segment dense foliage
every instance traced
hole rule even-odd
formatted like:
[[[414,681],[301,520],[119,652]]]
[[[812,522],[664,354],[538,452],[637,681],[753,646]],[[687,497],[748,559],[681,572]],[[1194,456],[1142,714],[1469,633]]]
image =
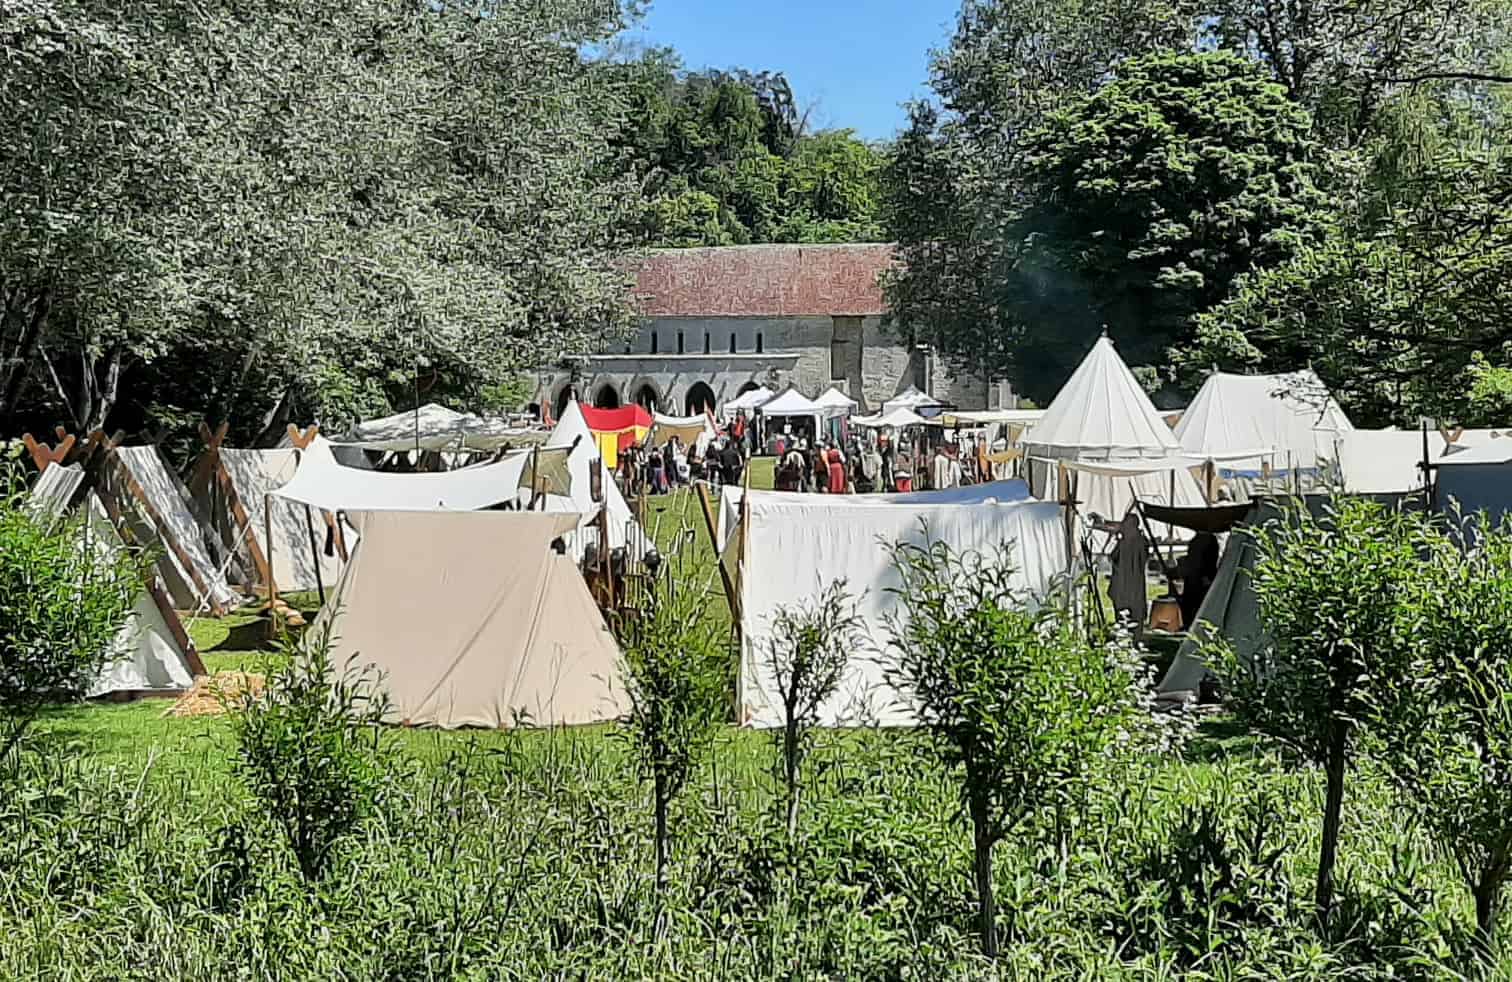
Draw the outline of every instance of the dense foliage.
[[[236,443],[279,432],[293,415],[335,424],[424,398],[479,408],[486,389],[537,363],[593,346],[631,323],[621,259],[631,200],[610,139],[624,94],[590,69],[581,49],[621,27],[621,12],[614,2],[484,3],[478,8],[391,2],[257,4],[16,0],[0,6],[0,122],[8,135],[0,176],[0,426],[182,427],[229,418]]]
[[[885,173],[889,228],[908,262],[889,289],[898,326],[938,346],[958,368],[1009,379],[1034,398],[1055,392],[1104,320],[1146,374],[1191,390],[1211,365],[1282,372],[1310,362],[1362,423],[1411,422],[1418,413],[1486,423],[1488,407],[1463,398],[1475,355],[1502,368],[1512,332],[1492,285],[1506,279],[1508,170],[1506,2],[1351,4],[1265,0],[966,0],[951,44],[932,63],[936,101],[917,105]]]
[[[143,588],[145,557],[123,545],[106,523],[85,511],[69,517],[54,516],[33,508],[26,497],[0,490],[0,765],[4,764],[31,724],[49,703],[83,696],[118,650],[115,642]],[[0,480],[7,467],[0,461]]]
[[[647,244],[672,247],[709,246],[772,242],[838,242],[879,240],[879,176],[882,154],[848,130],[808,131],[808,120],[785,77],[778,73],[683,71],[672,51],[658,50],[613,69],[628,79],[630,96],[623,142],[645,199],[637,225]]]

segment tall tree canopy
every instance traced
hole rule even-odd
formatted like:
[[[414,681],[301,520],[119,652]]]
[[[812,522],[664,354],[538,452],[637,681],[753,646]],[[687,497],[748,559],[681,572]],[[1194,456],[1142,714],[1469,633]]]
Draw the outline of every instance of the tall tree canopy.
[[[660,49],[606,69],[628,79],[632,97],[622,141],[645,195],[640,230],[647,244],[672,247],[777,242],[866,241],[880,239],[879,190],[880,152],[847,129],[808,133],[807,114],[801,111],[785,75],[769,72],[683,71],[674,53]]]
[[[622,13],[615,2],[480,3],[466,9],[389,0],[263,4],[163,0],[8,0],[0,6],[0,115],[9,151],[0,162],[0,428],[52,423],[138,427],[229,417],[243,441],[297,413],[337,422],[429,396],[478,405],[487,389],[524,367],[591,346],[631,323],[620,257],[630,193],[603,122],[623,117],[623,94],[585,64],[582,49],[620,29]]]
[[[1297,307],[1316,280],[1358,290],[1405,266],[1382,252],[1401,242],[1425,285],[1433,264],[1455,264],[1444,228],[1484,229],[1472,261],[1494,267],[1500,170],[1472,164],[1506,142],[1499,100],[1484,84],[1506,76],[1508,0],[1483,0],[1447,7],[1425,0],[1335,4],[1300,0],[965,0],[953,43],[932,62],[936,101],[917,105],[884,175],[888,224],[907,264],[889,286],[897,325],[936,343],[960,369],[1009,378],[1033,396],[1054,392],[1086,347],[1087,336],[1103,318],[1131,357],[1189,384],[1211,363],[1294,369],[1311,360],[1331,385],[1360,384],[1345,397],[1367,422],[1384,413],[1383,393],[1414,390],[1356,367],[1411,373],[1380,350],[1350,343],[1345,312],[1320,331]],[[1412,357],[1438,366],[1449,350],[1448,377],[1465,370],[1471,350],[1484,352],[1481,379],[1504,363],[1505,332],[1482,303],[1472,344],[1452,344],[1445,323],[1418,312],[1395,286],[1390,289],[1404,318],[1386,332],[1403,344],[1428,336],[1443,343]],[[1479,268],[1434,287],[1446,312],[1473,298],[1494,272]],[[1359,319],[1375,304],[1355,294],[1348,308]],[[1379,271],[1362,282],[1342,256]],[[1419,376],[1418,392],[1444,382]]]

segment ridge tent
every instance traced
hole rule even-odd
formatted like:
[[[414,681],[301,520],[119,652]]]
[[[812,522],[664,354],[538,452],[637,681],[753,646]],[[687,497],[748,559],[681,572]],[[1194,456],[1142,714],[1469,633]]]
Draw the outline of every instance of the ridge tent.
[[[643,442],[653,426],[654,421],[650,413],[642,406],[634,404],[614,409],[598,409],[577,403],[579,412],[598,445],[600,455],[609,469],[614,470],[618,464],[619,451]]]
[[[1338,436],[1353,430],[1353,425],[1319,378],[1310,369],[1283,374],[1246,376],[1219,372],[1211,373],[1173,430],[1186,455],[1227,461],[1217,469],[1220,476],[1248,483],[1272,474],[1313,476],[1335,461]],[[1239,455],[1258,450],[1265,453],[1248,458]]]
[[[899,609],[893,590],[900,582],[884,543],[942,541],[959,551],[989,551],[1004,543],[1012,544],[1016,584],[1034,597],[1043,599],[1066,569],[1065,530],[1060,505],[1047,502],[936,504],[910,502],[872,503],[869,496],[832,496],[753,492],[743,504],[740,534],[730,535],[721,561],[735,573],[742,650],[739,689],[742,721],[762,728],[781,724],[768,648],[774,615],[785,606],[808,599],[831,582],[843,578],[859,600],[860,613],[878,651],[886,643],[885,618]],[[905,696],[887,685],[878,652],[854,651],[838,690],[819,710],[820,724],[830,726],[875,722],[908,726],[916,717]]]
[[[175,608],[199,613],[206,611],[218,617],[241,603],[241,597],[230,587],[225,574],[235,557],[222,559],[211,551],[207,531],[192,511],[190,494],[177,476],[164,463],[155,446],[107,448],[99,472],[98,483],[120,503],[122,514],[135,540],[161,550],[157,565]]]
[[[647,442],[650,447],[659,447],[670,441],[673,436],[678,437],[685,447],[706,446],[716,435],[716,430],[710,415],[702,413],[684,417],[677,417],[657,413],[652,416],[654,424]]]
[[[271,495],[291,481],[299,467],[300,451],[293,449],[246,450],[221,447],[217,441],[208,446],[195,471],[190,487],[201,516],[205,516],[225,547],[238,556],[239,585],[250,591],[268,586],[266,565],[271,558],[273,584],[282,591],[307,591],[334,586],[339,573],[342,543],[335,541],[335,524],[330,512],[314,510],[308,505]],[[269,549],[268,535],[270,517],[273,541]]]
[[[126,620],[109,645],[103,671],[85,690],[88,697],[127,693],[138,694],[177,693],[191,688],[195,676],[205,674],[205,668],[157,576],[147,577]],[[111,513],[120,516],[120,508],[107,491],[87,486],[87,476],[80,465],[53,463],[40,474],[29,495],[29,504],[40,520],[60,520],[77,508],[86,516],[82,528],[87,541],[80,547],[112,552],[125,547]]]
[[[573,559],[552,550],[551,541],[576,527],[581,516],[574,513],[508,512],[389,512],[354,515],[360,538],[338,584],[335,603],[322,611],[317,631],[329,625],[333,639],[333,658],[379,672],[390,701],[389,722],[440,727],[580,724],[617,718],[628,705],[620,680],[620,652]]]
[[[1030,487],[1041,498],[1059,497],[1056,478],[1059,461],[1122,463],[1128,465],[1124,473],[1085,474],[1075,482],[1080,511],[1117,522],[1124,516],[1136,495],[1142,500],[1187,507],[1200,507],[1206,503],[1189,469],[1172,459],[1181,457],[1181,445],[1115,349],[1107,335],[1100,337],[1041,417],[1022,437],[1024,455],[1029,458]]]

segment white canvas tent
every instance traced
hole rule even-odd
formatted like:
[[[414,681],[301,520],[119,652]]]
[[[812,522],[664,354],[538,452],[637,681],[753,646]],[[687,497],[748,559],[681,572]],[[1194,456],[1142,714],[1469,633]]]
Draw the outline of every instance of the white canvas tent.
[[[549,543],[576,527],[581,516],[573,513],[509,512],[377,512],[354,516],[361,537],[336,589],[337,601],[320,614],[332,629],[336,662],[377,671],[390,701],[390,722],[441,727],[578,724],[614,719],[628,706],[619,674],[619,650],[571,557],[553,552]]]
[[[177,693],[189,689],[195,675],[205,673],[202,662],[173,610],[160,582],[155,578],[143,586],[125,623],[109,646],[104,669],[85,691],[89,697],[128,693],[139,694]],[[51,464],[44,470],[31,490],[29,502],[38,515],[47,518],[61,518],[78,502],[89,518],[83,528],[87,539],[80,547],[112,552],[125,547],[99,491],[83,488],[87,477],[78,465]]]
[[[853,413],[859,406],[859,402],[846,395],[832,386],[815,399],[814,403],[830,416],[847,416]]]
[[[356,424],[340,438],[330,442],[337,447],[396,452],[415,451],[494,451],[506,445],[530,441],[532,430],[512,426],[505,420],[457,412],[436,404],[428,404],[419,408]]]
[[[329,513],[299,502],[270,495],[292,481],[298,469],[300,451],[292,449],[254,450],[210,447],[196,474],[191,490],[202,515],[206,516],[227,546],[239,556],[240,585],[250,590],[266,587],[264,565],[271,560],[274,585],[281,591],[310,591],[335,585],[342,559],[334,541],[328,546]],[[270,517],[272,542],[268,541]]]
[[[1185,507],[1202,507],[1206,502],[1182,455],[1181,445],[1117,353],[1109,337],[1099,339],[1038,421],[1023,436],[1024,454],[1030,458],[1030,486],[1038,496],[1049,499],[1059,496],[1057,463],[1061,461],[1088,463],[1122,463],[1128,466],[1122,473],[1083,474],[1076,479],[1076,496],[1082,514],[1096,514],[1106,520],[1119,521],[1127,511],[1136,494],[1143,500]]]
[[[1312,477],[1334,463],[1339,436],[1353,430],[1352,423],[1315,373],[1307,370],[1283,374],[1251,376],[1214,372],[1207,379],[1173,430],[1186,455],[1222,461],[1219,474],[1246,484],[1264,478],[1266,471],[1278,476]]]
[[[159,549],[158,567],[175,607],[197,613],[208,612],[218,616],[239,605],[241,600],[224,575],[230,560],[212,552],[206,531],[191,509],[191,496],[177,476],[165,466],[155,446],[111,448],[101,470],[102,485],[120,504],[124,517],[137,540]]]
[[[911,426],[926,425],[927,421],[911,409],[906,407],[899,407],[873,416],[861,417],[853,417],[851,421],[856,426],[872,428],[888,428],[899,429]]]
[[[762,416],[770,420],[775,417],[792,418],[806,417],[813,420],[817,433],[820,420],[826,415],[826,411],[812,400],[804,396],[794,388],[790,388],[781,394],[764,403],[759,410]]]
[[[738,411],[745,411],[748,416],[773,398],[777,394],[763,385],[739,395],[725,403],[721,413],[724,418],[729,419],[734,417]]]
[[[649,541],[633,516],[613,476],[599,455],[597,445],[576,400],[570,400],[545,446],[548,450],[568,451],[567,465],[570,476],[570,486],[567,494],[546,494],[545,511],[555,513],[573,513],[580,516],[579,531],[569,539],[569,546],[574,556],[581,560],[589,542],[597,542],[597,534],[593,527],[601,506],[607,522],[610,549],[625,547],[637,559],[647,551]],[[595,467],[599,470],[603,496],[603,503],[594,503],[592,496],[592,472]]]
[[[1053,503],[1034,502],[954,504],[873,503],[870,496],[830,496],[751,492],[740,534],[730,538],[722,561],[736,572],[742,643],[739,695],[743,721],[762,728],[780,724],[768,649],[773,617],[782,607],[809,599],[834,580],[844,578],[852,592],[860,595],[860,613],[875,645],[886,643],[885,617],[898,608],[892,589],[900,584],[883,542],[925,542],[922,520],[931,540],[947,542],[957,550],[989,551],[1004,543],[1012,543],[1019,585],[1039,598],[1047,595],[1067,564],[1061,508]],[[905,726],[915,719],[909,700],[886,684],[877,652],[854,651],[838,692],[819,711],[823,726],[869,722]]]
[[[1422,468],[1424,439],[1420,430],[1362,430],[1354,429],[1337,435],[1336,448],[1339,482],[1345,491],[1358,494],[1402,493],[1420,489],[1425,485]],[[1430,458],[1439,456],[1445,448],[1441,437],[1435,432],[1430,432],[1427,437]]]
[[[883,402],[881,409],[881,414],[885,415],[899,409],[906,409],[916,411],[923,407],[930,407],[943,405],[937,399],[920,391],[914,386],[910,385],[906,390]]]

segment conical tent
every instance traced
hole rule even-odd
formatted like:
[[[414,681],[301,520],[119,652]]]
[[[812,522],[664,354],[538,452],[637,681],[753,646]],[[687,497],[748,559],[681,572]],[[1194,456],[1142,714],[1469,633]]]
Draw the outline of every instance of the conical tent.
[[[1205,502],[1195,479],[1185,466],[1164,463],[1181,455],[1181,445],[1105,335],[1098,340],[1039,420],[1023,436],[1025,455],[1031,458],[1029,472],[1034,493],[1047,498],[1058,494],[1054,460],[1148,463],[1148,472],[1120,476],[1081,474],[1077,479],[1077,497],[1081,512],[1117,522],[1127,511],[1137,493],[1139,499],[1188,507],[1201,507]]]
[[[336,590],[337,602],[324,609],[314,630],[331,629],[335,662],[377,672],[388,698],[390,722],[444,727],[576,724],[613,719],[625,712],[626,700],[619,673],[620,651],[573,560],[552,550],[550,542],[576,526],[578,515],[531,512],[393,512],[364,513],[353,517],[361,536]]]
[[[612,474],[599,454],[599,448],[576,400],[570,400],[544,447],[548,449],[572,448],[568,461],[571,493],[567,496],[548,494],[545,498],[546,511],[554,513],[571,512],[584,516],[578,532],[570,543],[574,555],[581,558],[588,542],[597,540],[589,528],[601,507],[592,500],[592,470],[595,465],[599,468],[603,492],[602,506],[607,517],[610,548],[627,547],[637,556],[645,552],[646,538],[631,512]]]
[[[122,693],[150,694],[182,692],[191,687],[195,675],[204,673],[203,665],[171,607],[159,583],[146,582],[125,622],[110,644],[102,673],[88,686],[86,694],[91,697]],[[125,547],[99,494],[94,489],[84,489],[86,475],[78,465],[51,464],[39,477],[30,494],[29,504],[40,517],[61,518],[83,494],[80,505],[88,516],[85,546],[109,553]]]

